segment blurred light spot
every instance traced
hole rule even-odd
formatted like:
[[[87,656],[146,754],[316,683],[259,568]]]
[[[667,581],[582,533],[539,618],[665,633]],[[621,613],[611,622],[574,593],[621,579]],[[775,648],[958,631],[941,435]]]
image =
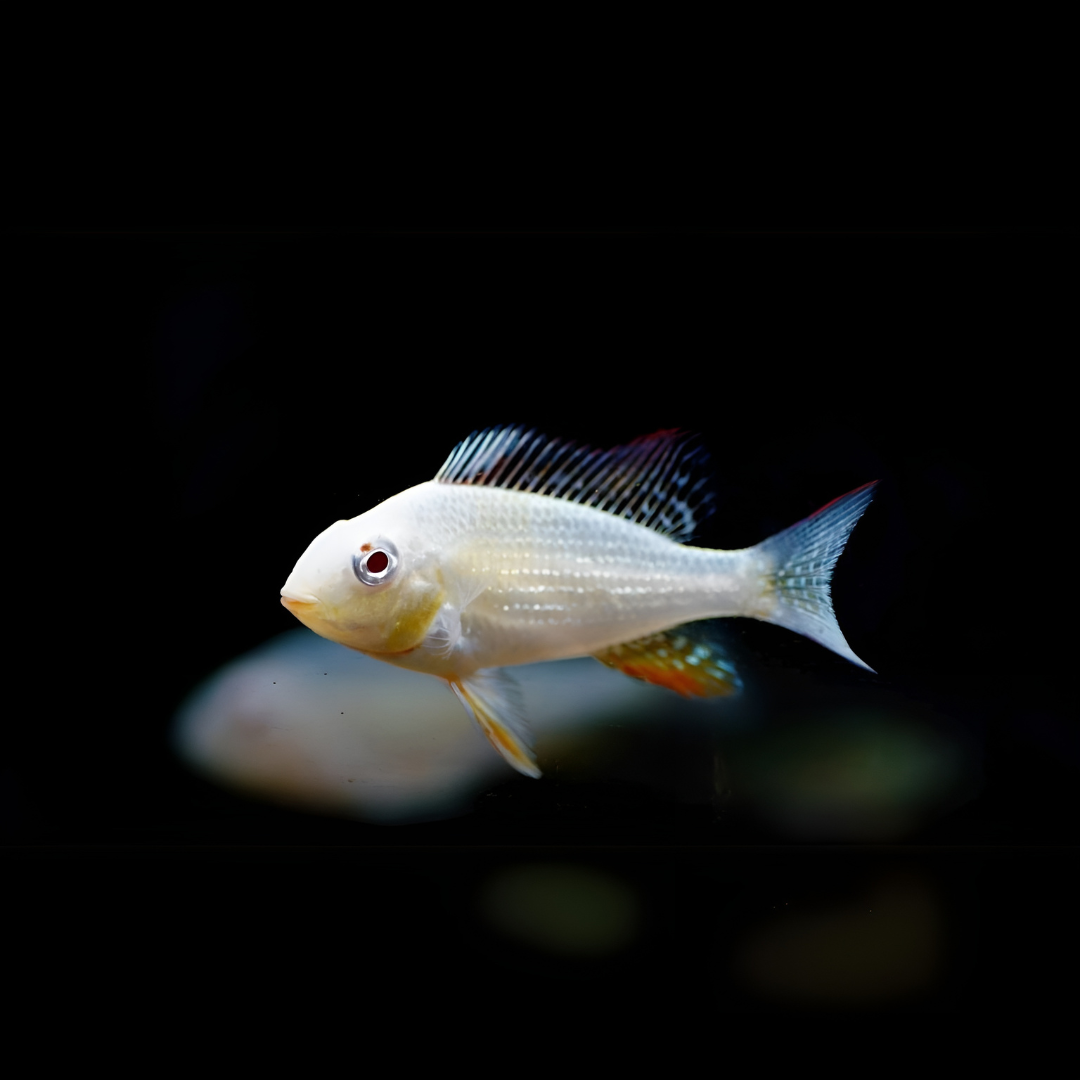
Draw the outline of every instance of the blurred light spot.
[[[962,748],[918,718],[884,715],[867,710],[840,716],[804,716],[743,746],[735,755],[742,788],[766,816],[788,834],[814,839],[875,840],[901,836],[918,823],[928,805],[947,795],[962,777]]]
[[[734,958],[735,974],[760,995],[795,1003],[841,1006],[872,1005],[932,989],[941,967],[941,915],[936,895],[924,877],[914,873],[894,873],[880,879],[855,903],[808,912],[786,911],[767,922],[745,940]]]
[[[480,909],[492,926],[505,935],[542,950],[569,956],[601,956],[617,952],[628,946],[637,935],[640,919],[639,904],[634,892],[618,878],[598,870],[571,864],[528,864],[501,870],[488,880],[480,895]]]

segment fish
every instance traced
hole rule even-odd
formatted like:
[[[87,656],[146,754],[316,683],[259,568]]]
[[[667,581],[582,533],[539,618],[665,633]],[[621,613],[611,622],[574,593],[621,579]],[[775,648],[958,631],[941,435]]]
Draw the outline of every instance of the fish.
[[[833,570],[855,524],[872,501],[876,479],[840,496],[804,520],[747,549],[729,550],[694,547],[689,542],[716,504],[709,482],[709,455],[697,436],[675,429],[661,430],[606,451],[513,424],[478,430],[458,444],[432,479],[402,491],[354,518],[336,521],[311,541],[281,588],[281,604],[315,633],[371,657],[444,680],[498,753],[521,774],[541,776],[512,666],[588,655],[627,675],[692,698],[737,694],[743,683],[715,630],[717,619],[739,616],[770,622],[800,633],[867,670],[873,670],[851,650],[836,620],[829,591]]]

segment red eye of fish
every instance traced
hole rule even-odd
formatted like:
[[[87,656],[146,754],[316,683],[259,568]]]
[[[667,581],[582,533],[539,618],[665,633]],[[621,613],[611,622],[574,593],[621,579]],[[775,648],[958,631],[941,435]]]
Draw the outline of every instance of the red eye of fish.
[[[366,568],[372,573],[381,573],[386,569],[389,563],[389,559],[386,553],[382,551],[376,551],[371,554],[367,560]]]

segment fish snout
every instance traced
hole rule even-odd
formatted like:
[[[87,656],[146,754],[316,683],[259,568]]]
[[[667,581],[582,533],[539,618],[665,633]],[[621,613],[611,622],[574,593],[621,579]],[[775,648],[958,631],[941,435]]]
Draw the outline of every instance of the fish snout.
[[[280,600],[281,604],[294,614],[298,615],[304,612],[310,611],[316,607],[318,600],[313,597],[300,597],[287,594],[282,592]]]

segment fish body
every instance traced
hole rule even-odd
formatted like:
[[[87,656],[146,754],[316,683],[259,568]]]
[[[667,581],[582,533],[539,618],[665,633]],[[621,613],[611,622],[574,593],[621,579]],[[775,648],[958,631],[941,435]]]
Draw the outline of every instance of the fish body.
[[[850,531],[870,500],[873,484],[846,495],[805,521],[755,547],[734,551],[697,548],[684,542],[710,507],[701,472],[705,455],[677,432],[661,432],[605,453],[506,427],[480,433],[459,445],[434,479],[406,490],[351,520],[336,522],[312,541],[282,588],[282,604],[320,635],[382,660],[446,679],[500,753],[523,773],[539,776],[512,681],[501,669],[519,664],[590,655],[628,674],[691,695],[710,696],[738,690],[736,670],[699,621],[726,616],[749,616],[790,626],[865,667],[845,642],[832,613],[828,587],[832,569]]]

